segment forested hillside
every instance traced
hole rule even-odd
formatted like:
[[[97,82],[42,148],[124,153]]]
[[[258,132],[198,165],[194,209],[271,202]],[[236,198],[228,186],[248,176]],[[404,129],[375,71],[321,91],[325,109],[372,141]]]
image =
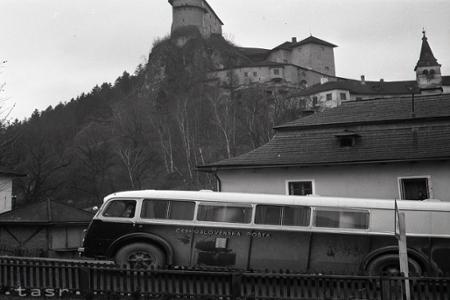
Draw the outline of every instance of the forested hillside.
[[[36,111],[25,121],[14,121],[1,130],[0,165],[25,173],[27,177],[16,179],[15,192],[19,204],[50,198],[83,207],[98,204],[106,194],[120,190],[149,188],[160,189],[189,189],[214,188],[215,178],[195,171],[196,166],[246,152],[267,142],[272,135],[272,125],[298,117],[302,109],[300,105],[277,95],[268,95],[263,87],[257,86],[236,90],[233,85],[221,87],[207,79],[207,72],[219,66],[229,67],[246,62],[246,58],[236,48],[221,37],[214,36],[206,40],[199,37],[192,39],[180,48],[169,38],[156,42],[145,65],[138,66],[134,74],[123,73],[113,84],[105,83],[94,87],[91,92],[42,111]]]

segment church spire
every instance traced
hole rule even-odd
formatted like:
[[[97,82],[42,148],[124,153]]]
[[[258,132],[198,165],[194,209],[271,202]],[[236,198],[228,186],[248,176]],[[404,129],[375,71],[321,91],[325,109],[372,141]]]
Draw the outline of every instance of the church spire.
[[[439,65],[437,61],[433,54],[428,42],[425,29],[423,29],[422,33],[423,33],[421,50],[419,59],[414,70],[416,71],[418,67],[441,66]]]
[[[437,61],[433,54],[428,42],[426,35],[425,29],[423,29],[422,45],[421,47],[420,56],[415,68],[417,85],[421,92],[422,93],[442,93],[442,79],[441,72],[440,68],[441,66]]]

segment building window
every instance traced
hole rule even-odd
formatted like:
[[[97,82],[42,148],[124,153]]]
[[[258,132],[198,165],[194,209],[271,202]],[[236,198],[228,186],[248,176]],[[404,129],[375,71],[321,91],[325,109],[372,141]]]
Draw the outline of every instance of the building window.
[[[248,77],[248,72],[244,72],[244,76],[247,77]]]
[[[253,76],[256,77],[257,76],[257,72],[253,72]]]
[[[359,134],[349,131],[346,130],[343,132],[335,135],[338,140],[339,146],[344,148],[348,147],[352,147],[356,145],[357,141],[357,137],[358,138],[361,136]]]
[[[318,97],[317,96],[313,96],[312,99],[312,103],[313,107],[316,107],[318,104]]]
[[[283,59],[284,64],[285,63],[288,63],[288,60],[287,59]]]
[[[333,94],[329,93],[327,94],[326,95],[326,100],[328,101],[332,100],[332,95]]]
[[[280,74],[280,70],[278,69],[274,69],[273,71],[274,75],[279,75]]]
[[[347,100],[346,93],[340,93],[340,99],[343,100]]]
[[[423,177],[419,177],[399,178],[400,192],[401,199],[410,200],[422,200],[431,198],[431,184],[429,175]]]
[[[291,195],[300,195],[304,196],[305,195],[309,195],[313,194],[313,185],[312,181],[291,181],[289,182],[288,183],[288,194]]]
[[[362,97],[356,97],[356,99],[357,101],[362,100]]]
[[[354,146],[355,142],[355,141],[354,137],[341,137],[339,140],[340,147],[350,147]]]
[[[325,70],[328,71],[331,69],[327,66],[325,66]]]

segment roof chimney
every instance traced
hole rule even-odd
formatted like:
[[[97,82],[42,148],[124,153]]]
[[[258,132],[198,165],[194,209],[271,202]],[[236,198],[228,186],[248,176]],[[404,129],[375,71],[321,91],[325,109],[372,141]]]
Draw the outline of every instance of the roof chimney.
[[[296,37],[292,37],[292,43],[297,43],[297,38]]]
[[[382,78],[380,78],[380,83],[383,83],[384,81],[384,79]]]
[[[361,75],[361,84],[365,84],[366,83],[365,80],[365,75]]]

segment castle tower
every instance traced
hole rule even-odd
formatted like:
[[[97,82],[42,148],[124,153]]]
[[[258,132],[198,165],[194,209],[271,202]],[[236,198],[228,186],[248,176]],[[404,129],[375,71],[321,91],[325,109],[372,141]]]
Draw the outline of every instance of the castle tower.
[[[223,23],[207,2],[206,0],[168,0],[172,7],[173,17],[171,31],[172,35],[176,31],[182,28],[197,28],[203,37],[208,37],[212,34],[222,34],[222,27]]]
[[[315,37],[311,35],[307,38],[299,42],[293,43],[292,47],[293,49],[291,57],[292,63],[301,66],[313,69],[314,70],[334,77],[336,73],[335,69],[334,48],[338,46]]]
[[[416,78],[418,87],[422,93],[438,93],[442,92],[442,80],[440,66],[437,61],[433,54],[431,49],[428,43],[426,35],[424,29],[423,33],[421,50],[419,59],[414,70],[416,71]]]

